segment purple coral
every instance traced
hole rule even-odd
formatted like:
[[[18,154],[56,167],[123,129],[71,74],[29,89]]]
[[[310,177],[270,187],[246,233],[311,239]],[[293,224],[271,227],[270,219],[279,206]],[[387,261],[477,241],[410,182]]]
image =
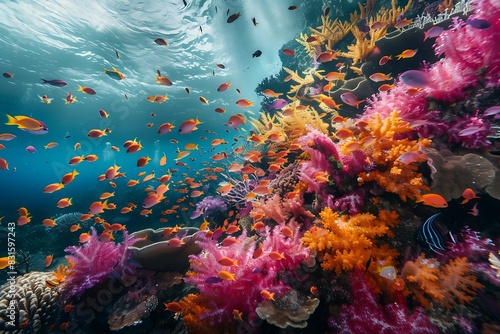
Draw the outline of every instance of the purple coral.
[[[310,250],[301,244],[301,235],[296,230],[291,238],[285,236],[280,232],[279,225],[271,233],[267,226],[263,234],[263,240],[261,245],[262,255],[254,257],[254,251],[259,248],[255,238],[248,238],[245,231],[238,237],[236,242],[228,246],[220,246],[216,240],[205,238],[196,242],[203,250],[199,255],[190,255],[191,271],[185,281],[196,285],[204,297],[209,301],[213,313],[201,315],[212,324],[234,322],[233,310],[238,310],[249,316],[255,316],[255,308],[265,300],[261,294],[263,289],[276,294],[276,298],[283,295],[292,288],[279,279],[279,274],[284,271],[293,271],[304,260],[310,256]],[[225,266],[218,262],[222,257],[227,257],[237,262],[237,265]],[[234,279],[220,279],[219,274],[222,270],[234,275]],[[283,255],[282,259],[272,259],[275,254]]]
[[[65,251],[71,253],[65,257],[70,262],[71,266],[63,286],[63,291],[65,291],[67,298],[75,297],[79,298],[89,289],[107,280],[114,271],[122,275],[124,274],[131,275],[135,274],[136,264],[130,261],[130,252],[128,249],[137,239],[129,235],[125,229],[123,232],[123,242],[117,245],[114,241],[101,242],[95,229],[91,227],[90,237],[89,241],[81,246],[71,246],[66,248]]]
[[[222,198],[210,196],[206,196],[203,200],[197,203],[195,211],[191,217],[197,217],[200,215],[208,216],[220,211],[222,212],[227,210],[228,208],[226,204]]]
[[[412,314],[403,301],[389,303],[384,306],[378,302],[367,281],[367,276],[361,271],[356,271],[350,277],[352,301],[351,305],[344,305],[339,319],[336,320],[330,319],[330,326],[336,329],[340,333],[372,333],[389,334],[412,333],[426,334],[427,333],[436,334],[440,331],[432,324],[422,308],[416,307]]]

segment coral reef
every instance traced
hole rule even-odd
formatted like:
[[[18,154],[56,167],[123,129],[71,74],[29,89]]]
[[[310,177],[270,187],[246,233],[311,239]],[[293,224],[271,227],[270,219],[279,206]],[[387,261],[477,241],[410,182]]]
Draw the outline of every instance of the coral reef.
[[[129,261],[130,257],[130,252],[127,248],[137,240],[134,236],[128,234],[126,230],[123,233],[123,241],[120,245],[112,241],[103,242],[99,240],[97,232],[92,227],[89,241],[81,246],[69,246],[65,251],[71,253],[65,257],[70,264],[64,284],[62,286],[62,293],[68,298],[75,297],[79,298],[89,289],[98,284],[103,282],[108,279],[112,272],[116,272],[120,274],[130,274],[135,272],[135,264]]]
[[[289,326],[295,328],[305,328],[310,315],[313,313],[319,304],[319,299],[315,298],[300,297],[296,290],[291,290],[282,297],[274,301],[267,300],[259,305],[255,310],[258,316],[269,323],[283,329]]]
[[[395,259],[398,255],[396,251],[384,246],[379,246],[375,244],[376,238],[384,235],[393,236],[390,228],[398,223],[398,215],[393,211],[380,211],[377,216],[368,213],[364,213],[351,216],[345,215],[340,216],[337,212],[333,212],[330,208],[325,208],[320,214],[321,222],[305,233],[302,242],[312,250],[317,250],[320,259],[321,267],[325,270],[335,270],[336,275],[341,275],[344,271],[365,268],[366,264],[371,257],[381,260],[387,265],[393,264]]]
[[[15,281],[6,283],[0,287],[0,331],[4,333],[22,334],[25,333],[48,333],[51,325],[58,322],[62,311],[59,305],[62,300],[59,287],[49,288],[46,284],[46,280],[52,279],[52,274],[48,272],[31,272],[15,278]]]
[[[205,233],[191,227],[192,228],[180,228],[177,233],[166,234],[167,227],[156,230],[150,229],[141,230],[133,233],[130,235],[138,240],[128,246],[132,258],[145,268],[160,271],[173,271],[184,272],[189,266],[189,255],[200,253],[201,249],[196,243],[198,236]],[[182,242],[174,244],[169,242],[173,239],[178,239]]]
[[[386,304],[385,306],[380,303],[373,291],[374,282],[369,280],[370,279],[359,270],[350,275],[352,301],[350,305],[343,305],[339,318],[330,321],[332,327],[340,333],[382,333],[386,334],[407,333],[429,333],[436,334],[440,332],[430,321],[421,308],[416,308],[410,311],[404,302],[399,301]]]
[[[158,306],[158,300],[156,296],[151,296],[138,304],[134,304],[129,302],[126,295],[120,298],[113,306],[112,312],[108,316],[108,321],[109,329],[113,331],[117,331],[125,327],[132,326],[137,323],[148,317],[151,311],[152,311]]]
[[[263,240],[258,247],[255,237],[248,238],[245,231],[237,238],[225,245],[219,246],[216,240],[203,238],[196,243],[204,250],[198,255],[190,256],[191,271],[187,275],[184,281],[196,285],[201,293],[202,298],[209,301],[206,306],[209,310],[200,315],[200,319],[207,319],[211,324],[222,323],[229,323],[234,322],[233,309],[243,313],[244,318],[255,316],[255,309],[259,303],[265,300],[261,294],[264,290],[274,294],[278,297],[283,295],[292,288],[279,279],[280,272],[292,271],[299,266],[301,262],[309,257],[309,250],[301,244],[300,235],[296,229],[292,237],[286,237],[277,226],[272,232],[267,226],[262,233]],[[232,296],[230,298],[219,298],[224,295]],[[256,255],[256,251],[262,253]]]

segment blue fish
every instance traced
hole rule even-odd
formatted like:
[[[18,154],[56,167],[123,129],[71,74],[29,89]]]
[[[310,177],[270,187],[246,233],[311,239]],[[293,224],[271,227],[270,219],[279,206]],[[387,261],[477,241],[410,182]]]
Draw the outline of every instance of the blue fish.
[[[288,105],[288,102],[285,100],[281,98],[274,101],[266,107],[270,111],[274,109],[281,109],[287,105]]]
[[[408,86],[416,88],[425,88],[429,86],[430,85],[430,81],[429,74],[426,72],[418,70],[410,70],[405,72],[400,75],[400,80],[405,84]]]
[[[65,81],[57,79],[55,80],[46,80],[42,78],[40,79],[43,81],[42,84],[48,84],[53,86],[62,87],[66,86],[68,84]]]
[[[428,245],[431,250],[438,254],[443,255],[438,250],[448,251],[448,249],[445,244],[444,238],[443,237],[436,226],[434,221],[436,217],[442,213],[436,213],[427,219],[419,228],[417,232],[417,241],[423,244]],[[456,242],[451,232],[448,232],[451,238],[453,243],[457,243]]]
[[[110,70],[104,69],[104,74],[106,74],[112,78],[116,80],[121,80],[125,79],[124,75],[119,71],[115,68],[113,66],[112,70]]]
[[[204,281],[209,284],[214,284],[218,283],[222,281],[222,279],[218,277],[209,277]]]

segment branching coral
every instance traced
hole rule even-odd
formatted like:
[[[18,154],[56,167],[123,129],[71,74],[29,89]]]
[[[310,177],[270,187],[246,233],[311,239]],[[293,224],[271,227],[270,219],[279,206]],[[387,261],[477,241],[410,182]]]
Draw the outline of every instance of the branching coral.
[[[422,254],[414,261],[407,261],[402,271],[401,276],[405,281],[408,288],[413,294],[415,299],[424,307],[429,308],[431,300],[448,308],[451,308],[458,304],[470,303],[477,290],[485,287],[476,281],[476,276],[470,274],[469,263],[465,257],[449,261],[448,264],[440,266],[439,262],[434,259],[428,259]]]
[[[362,172],[358,175],[360,184],[371,181],[375,181],[379,185],[385,190],[399,195],[404,202],[409,198],[416,198],[421,192],[430,189],[425,185],[421,174],[417,172],[418,166],[414,161],[400,161],[399,158],[404,154],[408,152],[421,153],[423,148],[430,146],[431,142],[429,139],[412,140],[407,137],[412,134],[413,130],[409,123],[401,119],[398,112],[394,110],[388,118],[382,119],[380,115],[376,114],[374,118],[368,120],[368,126],[363,128],[359,137],[361,140],[366,137],[373,137],[372,143],[363,150],[369,158],[378,168],[369,172]]]
[[[302,242],[312,250],[316,250],[321,260],[321,267],[325,270],[335,270],[337,275],[341,275],[342,272],[364,267],[370,257],[383,261],[388,265],[392,264],[397,256],[397,252],[385,246],[379,246],[375,244],[377,238],[385,235],[393,237],[390,227],[395,226],[398,222],[398,215],[393,211],[380,211],[377,216],[368,213],[358,214],[352,216],[344,215],[340,216],[329,208],[325,208],[320,214],[321,222],[304,234]]]
[[[82,246],[71,246],[65,249],[65,251],[71,253],[65,257],[71,265],[70,269],[67,272],[66,280],[62,286],[62,290],[66,296],[70,298],[75,296],[79,299],[87,290],[108,279],[112,272],[116,272],[122,274],[132,274],[135,270],[135,265],[130,261],[130,252],[127,248],[137,240],[132,236],[128,235],[125,229],[123,233],[123,241],[120,245],[112,241],[104,242],[100,241],[96,231],[92,228],[90,240]]]
[[[415,308],[412,313],[403,302],[395,302],[384,305],[380,304],[373,292],[372,285],[375,283],[368,280],[370,279],[361,271],[357,271],[350,277],[352,300],[351,305],[344,305],[339,319],[331,321],[331,326],[337,329],[338,333],[378,333],[385,334],[408,333],[435,334],[440,332],[430,321],[421,308]]]
[[[278,194],[274,194],[271,198],[261,198],[260,201],[252,201],[252,211],[250,212],[250,216],[255,219],[257,217],[264,217],[263,219],[267,220],[272,219],[275,223],[280,224],[288,222],[291,217],[293,221],[301,220],[299,218],[314,218],[313,214],[304,208],[302,195],[298,194],[292,197],[282,199]]]
[[[245,230],[232,245],[219,246],[216,240],[205,238],[197,242],[203,250],[201,254],[190,256],[191,270],[187,275],[186,282],[195,284],[200,291],[203,298],[211,301],[207,307],[211,309],[199,317],[203,318],[209,316],[208,320],[211,324],[220,323],[229,323],[234,321],[233,310],[237,310],[247,317],[252,314],[259,303],[265,300],[260,293],[264,290],[275,293],[277,298],[290,290],[290,286],[278,278],[279,273],[285,271],[293,271],[304,260],[309,257],[309,249],[303,246],[300,240],[301,235],[297,229],[290,238],[281,233],[277,226],[272,233],[268,227],[262,232],[263,240],[261,245],[257,247],[255,238],[247,238]],[[263,251],[261,255],[253,254],[256,249]],[[233,265],[228,265],[227,260],[222,258],[228,258],[233,261]],[[225,295],[231,298],[220,298]]]

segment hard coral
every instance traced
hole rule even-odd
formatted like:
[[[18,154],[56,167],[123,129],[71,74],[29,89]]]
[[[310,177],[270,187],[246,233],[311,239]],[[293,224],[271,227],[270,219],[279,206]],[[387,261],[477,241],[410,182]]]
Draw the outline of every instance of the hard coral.
[[[390,334],[411,333],[430,334],[439,333],[439,331],[430,321],[421,308],[415,308],[412,313],[403,302],[394,302],[383,306],[377,299],[371,286],[375,283],[370,281],[368,276],[364,275],[362,271],[357,271],[350,276],[352,301],[351,305],[344,305],[339,319],[331,321],[331,325],[340,333],[345,334],[352,333],[367,334],[371,333]]]
[[[368,213],[358,214],[352,216],[344,215],[340,216],[329,208],[325,208],[320,214],[321,222],[309,231],[305,233],[302,242],[312,250],[316,250],[321,260],[321,267],[326,270],[335,270],[337,275],[341,275],[342,272],[364,267],[370,257],[385,261],[387,265],[391,264],[397,256],[397,252],[387,247],[375,245],[376,238],[385,235],[392,237],[393,235],[389,228],[398,223],[398,215],[393,211],[380,211],[377,216]]]
[[[233,309],[243,313],[244,317],[255,316],[255,309],[259,303],[265,300],[261,295],[262,290],[266,290],[279,296],[287,292],[291,287],[278,278],[279,273],[285,271],[292,271],[300,265],[302,261],[309,257],[309,250],[300,243],[300,235],[297,229],[291,238],[283,235],[278,226],[272,231],[267,227],[262,234],[263,240],[261,244],[262,255],[254,257],[254,252],[257,247],[255,238],[248,238],[245,231],[238,237],[236,242],[228,246],[219,246],[216,240],[204,238],[196,242],[203,250],[201,254],[190,256],[191,270],[187,275],[186,282],[195,284],[200,291],[203,299],[210,301],[207,306],[210,310],[199,316],[203,319],[207,318],[212,325],[218,323],[229,323],[234,322]],[[234,261],[238,261],[236,265],[227,266],[219,263],[222,257],[227,257]],[[225,279],[220,278],[221,271],[226,271],[230,277]],[[231,296],[228,298],[221,298],[221,296]]]
[[[120,245],[112,241],[104,242],[100,241],[97,232],[92,227],[90,240],[82,246],[71,246],[66,248],[65,251],[71,253],[65,257],[71,265],[67,273],[66,279],[61,289],[67,298],[75,297],[79,298],[89,289],[107,280],[112,273],[116,272],[120,274],[132,274],[135,270],[135,264],[129,262],[130,256],[130,252],[127,248],[136,240],[133,236],[128,235],[126,229],[123,233],[123,241]]]

